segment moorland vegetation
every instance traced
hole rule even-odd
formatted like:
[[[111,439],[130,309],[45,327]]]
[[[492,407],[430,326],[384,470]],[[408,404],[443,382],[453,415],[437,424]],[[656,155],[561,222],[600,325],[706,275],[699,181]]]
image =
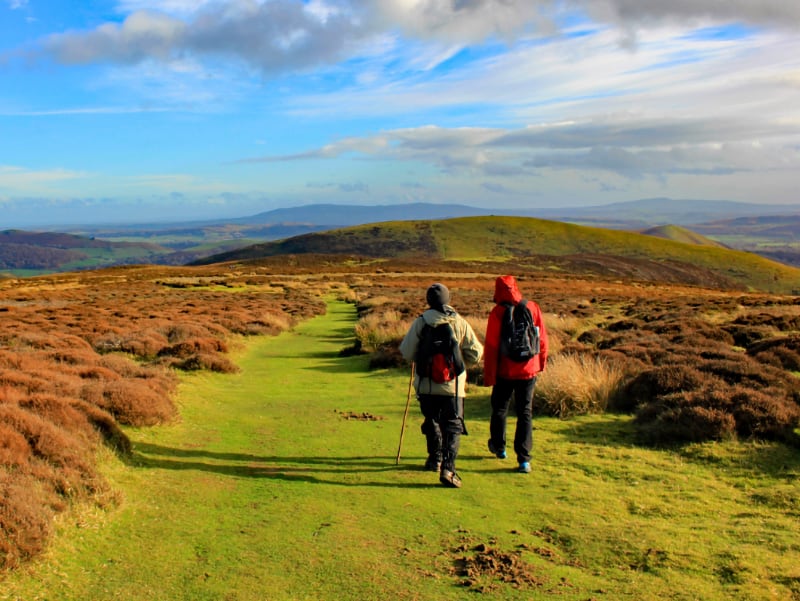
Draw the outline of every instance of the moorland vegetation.
[[[241,276],[210,270],[172,272],[150,266],[66,274],[41,278],[0,281],[0,531],[0,568],[10,568],[41,552],[50,533],[53,517],[72,502],[108,502],[110,489],[97,472],[94,458],[99,444],[105,443],[124,455],[130,447],[122,426],[149,426],[177,418],[173,397],[177,370],[231,372],[237,369],[225,354],[237,336],[277,333],[322,310],[319,294],[266,275]]]
[[[326,309],[323,299],[331,293],[357,306],[356,345],[342,352],[369,353],[373,368],[401,365],[396,348],[402,334],[422,308],[421,291],[434,280],[445,281],[453,293],[453,303],[482,336],[496,274],[515,273],[524,292],[542,305],[553,344],[553,360],[539,383],[535,405],[540,413],[566,419],[577,414],[611,411],[633,414],[641,445],[669,445],[708,440],[765,439],[797,446],[800,404],[800,298],[770,291],[774,277],[757,293],[764,274],[757,265],[750,282],[731,274],[746,272],[747,265],[731,270],[715,264],[726,275],[715,277],[714,265],[700,267],[649,258],[594,255],[591,240],[584,241],[581,255],[562,255],[561,261],[524,252],[516,258],[517,241],[499,249],[493,240],[459,243],[469,219],[438,226],[452,231],[448,237],[431,236],[432,227],[414,223],[413,245],[429,240],[432,250],[445,242],[470,260],[445,260],[415,256],[385,259],[357,254],[293,254],[190,267],[129,267],[0,282],[0,515],[2,568],[9,569],[42,552],[50,533],[53,517],[73,503],[113,503],[113,492],[94,466],[98,445],[108,444],[124,455],[130,449],[124,427],[153,425],[177,418],[173,397],[176,370],[236,371],[226,352],[242,336],[274,334]],[[351,238],[375,241],[375,228],[355,228]],[[517,221],[495,224],[504,237],[517,230]],[[396,227],[398,246],[409,231]],[[471,371],[472,382],[480,382],[480,368]],[[773,276],[783,267],[769,265]]]

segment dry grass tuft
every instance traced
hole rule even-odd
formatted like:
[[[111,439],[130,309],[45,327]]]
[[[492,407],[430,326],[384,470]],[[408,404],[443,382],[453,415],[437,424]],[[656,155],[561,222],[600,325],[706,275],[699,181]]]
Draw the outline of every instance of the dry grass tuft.
[[[537,413],[566,418],[570,416],[604,412],[618,393],[625,374],[624,369],[617,363],[598,356],[566,354],[554,356],[546,369],[537,380],[535,408]]]
[[[397,311],[389,309],[367,313],[360,318],[355,327],[355,335],[361,349],[366,352],[373,352],[389,345],[398,345],[410,326],[411,322],[407,320]]]

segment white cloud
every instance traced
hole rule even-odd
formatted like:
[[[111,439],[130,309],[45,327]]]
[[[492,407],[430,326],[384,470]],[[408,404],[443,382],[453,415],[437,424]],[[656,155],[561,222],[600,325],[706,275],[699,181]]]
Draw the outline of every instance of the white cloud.
[[[742,23],[754,25],[766,25],[797,28],[800,24],[800,4],[791,0],[674,0],[667,2],[660,0],[574,0],[573,4],[583,6],[594,17],[602,21],[624,24],[628,26],[645,25],[667,20],[684,21],[710,20],[725,23]]]
[[[58,168],[45,170],[35,170],[17,166],[5,165],[0,165],[0,189],[27,192],[31,190],[41,189],[54,182],[61,182],[86,177],[85,173]]]
[[[398,28],[410,38],[434,39],[451,43],[468,44],[481,42],[489,38],[512,40],[523,34],[526,30],[542,21],[542,14],[552,9],[554,4],[548,1],[536,0],[464,0],[460,2],[433,0],[373,0],[366,2],[378,17],[378,22],[387,28]]]
[[[295,0],[277,0],[261,3],[250,0],[240,0],[233,2],[206,4],[190,15],[173,15],[150,9],[134,11],[120,23],[107,23],[88,31],[73,31],[49,36],[42,41],[42,52],[63,64],[86,64],[100,62],[131,64],[149,60],[169,62],[190,57],[211,57],[237,59],[268,73],[302,69],[333,62],[353,53],[352,48],[370,34],[352,16],[342,12],[323,13],[314,3],[308,6]]]
[[[335,189],[340,192],[349,193],[369,193],[369,186],[362,182],[347,182],[343,183],[327,182],[307,182],[306,187],[313,189]]]

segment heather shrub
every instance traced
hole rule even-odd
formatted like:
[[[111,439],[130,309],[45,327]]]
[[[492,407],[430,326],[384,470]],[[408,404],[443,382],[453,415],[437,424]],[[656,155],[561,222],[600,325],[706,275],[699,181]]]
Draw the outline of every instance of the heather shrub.
[[[235,364],[226,357],[213,353],[200,351],[181,358],[169,358],[164,364],[185,371],[193,371],[206,370],[219,373],[236,373],[240,370]]]
[[[57,426],[64,431],[85,436],[92,431],[85,414],[81,412],[66,399],[46,393],[37,393],[28,395],[18,401],[17,406],[32,412]]]
[[[87,451],[90,444],[85,437],[80,437],[57,426],[41,416],[23,407],[5,404],[0,407],[0,423],[4,423],[18,432],[26,441],[31,451],[26,471],[40,478],[45,486],[50,485],[61,496],[71,496],[76,491],[85,492],[89,488],[85,485],[91,471],[86,461],[91,455]]]
[[[118,340],[116,348],[105,347],[104,352],[107,352],[111,350],[130,354],[143,359],[148,359],[157,356],[160,350],[167,346],[169,342],[166,336],[155,329],[148,329],[135,332],[133,332],[123,339]]]
[[[45,385],[41,378],[32,375],[27,373],[14,370],[0,369],[0,388],[11,388],[21,390],[29,393],[42,390]]]
[[[577,341],[583,344],[595,347],[599,347],[599,345],[610,337],[608,333],[604,330],[599,328],[594,328],[581,333],[576,339]]]
[[[123,377],[115,371],[101,365],[92,365],[81,368],[77,371],[78,375],[81,379],[96,380],[109,380],[111,381],[120,379]]]
[[[652,445],[697,442],[729,439],[735,436],[736,424],[733,415],[721,408],[697,404],[697,392],[681,392],[665,396],[640,406],[633,421],[637,428],[637,437],[641,443]]]
[[[142,381],[119,380],[108,382],[90,382],[85,385],[82,395],[83,399],[96,405],[110,414],[121,424],[127,425],[146,426],[167,422],[175,417],[176,410],[168,396],[160,393]]]
[[[624,376],[624,370],[617,362],[608,361],[598,356],[566,354],[560,354],[550,359],[546,370],[538,377],[536,387],[536,400],[533,407],[537,413],[565,418],[569,416],[603,412],[619,392],[619,388]]]
[[[766,326],[782,332],[790,332],[800,330],[800,315],[795,314],[775,314],[763,312],[751,313],[737,317],[732,323],[737,324],[755,326]]]
[[[614,349],[605,349],[596,353],[596,355],[606,361],[615,363],[624,371],[624,379],[629,379],[637,374],[650,368],[649,356],[644,352],[645,361],[637,355],[635,348],[629,350],[633,352],[627,352],[628,349],[618,347]]]
[[[128,454],[131,450],[131,444],[130,440],[120,427],[118,423],[111,414],[95,405],[79,399],[70,400],[70,404],[80,411],[85,416],[88,423],[99,433],[103,440],[112,450],[123,455]]]
[[[632,342],[630,343],[620,344],[610,349],[602,349],[601,353],[615,352],[623,355],[640,364],[650,366],[660,364],[665,358],[670,356],[670,352],[661,345],[655,345],[644,342]]]
[[[208,333],[207,329],[199,325],[184,322],[180,322],[167,327],[161,332],[166,338],[169,344],[173,344],[193,339],[206,337]]]
[[[748,389],[742,389],[736,388],[731,395],[732,412],[735,419],[737,432],[740,437],[789,441],[795,438],[794,430],[800,426],[800,408],[797,404],[786,398],[785,394],[779,390],[766,391],[762,392]]]
[[[17,471],[10,472],[0,465],[0,530],[3,534],[0,538],[0,568],[5,570],[17,567],[23,562],[41,553],[50,534],[56,503],[55,493],[45,488],[31,475]]]
[[[707,382],[708,377],[696,369],[684,364],[675,364],[650,368],[640,373],[626,383],[610,408],[615,411],[626,412],[632,412],[639,406],[653,401],[662,396],[696,390],[702,387]]]
[[[773,338],[755,343],[747,348],[747,354],[753,357],[760,362],[766,363],[792,371],[800,371],[800,336],[795,335],[786,337]]]
[[[25,437],[20,434],[17,429],[6,423],[0,422],[0,468],[19,467],[25,464],[29,459],[31,455],[31,450]]]
[[[623,319],[608,324],[605,329],[610,332],[619,332],[642,329],[644,322],[634,319]]]
[[[181,358],[186,358],[199,353],[207,354],[222,353],[226,353],[228,349],[224,341],[214,338],[203,337],[199,338],[186,339],[175,343],[158,350],[157,357],[170,356]]]
[[[645,325],[645,329],[666,337],[678,344],[690,344],[694,341],[701,341],[705,340],[718,342],[723,344],[730,345],[734,343],[734,337],[724,329],[698,318],[688,317],[664,321],[658,321]]]
[[[775,336],[775,328],[764,326],[754,326],[747,324],[741,324],[733,323],[721,327],[733,337],[733,344],[739,347],[746,348],[763,340],[771,338]]]
[[[782,374],[777,374],[766,365],[761,365],[745,356],[738,359],[709,359],[698,364],[698,369],[703,372],[719,378],[731,385],[739,384],[759,388],[763,388],[769,386],[777,376],[779,380],[783,379]]]

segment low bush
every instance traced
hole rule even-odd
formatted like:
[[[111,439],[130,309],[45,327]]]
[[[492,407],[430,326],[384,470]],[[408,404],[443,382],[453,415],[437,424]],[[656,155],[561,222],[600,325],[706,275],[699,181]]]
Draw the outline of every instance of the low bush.
[[[794,402],[786,397],[781,390],[766,390],[762,392],[746,389],[734,389],[731,396],[732,413],[735,419],[737,434],[743,438],[749,438],[786,441],[791,443],[796,437],[795,430],[800,420],[800,407]]]
[[[615,401],[609,408],[615,411],[626,412],[633,412],[641,405],[648,403],[664,396],[696,390],[702,387],[708,381],[708,376],[694,368],[683,364],[675,364],[646,369],[624,384],[620,394],[615,397]]]
[[[637,437],[642,444],[655,445],[723,440],[734,438],[736,431],[736,424],[733,415],[725,408],[707,405],[699,401],[697,391],[681,392],[661,397],[654,401],[640,406],[636,413]]]
[[[747,349],[747,354],[761,362],[766,363],[791,371],[800,371],[800,335],[794,335],[792,336],[784,336],[767,339],[750,345]]]

